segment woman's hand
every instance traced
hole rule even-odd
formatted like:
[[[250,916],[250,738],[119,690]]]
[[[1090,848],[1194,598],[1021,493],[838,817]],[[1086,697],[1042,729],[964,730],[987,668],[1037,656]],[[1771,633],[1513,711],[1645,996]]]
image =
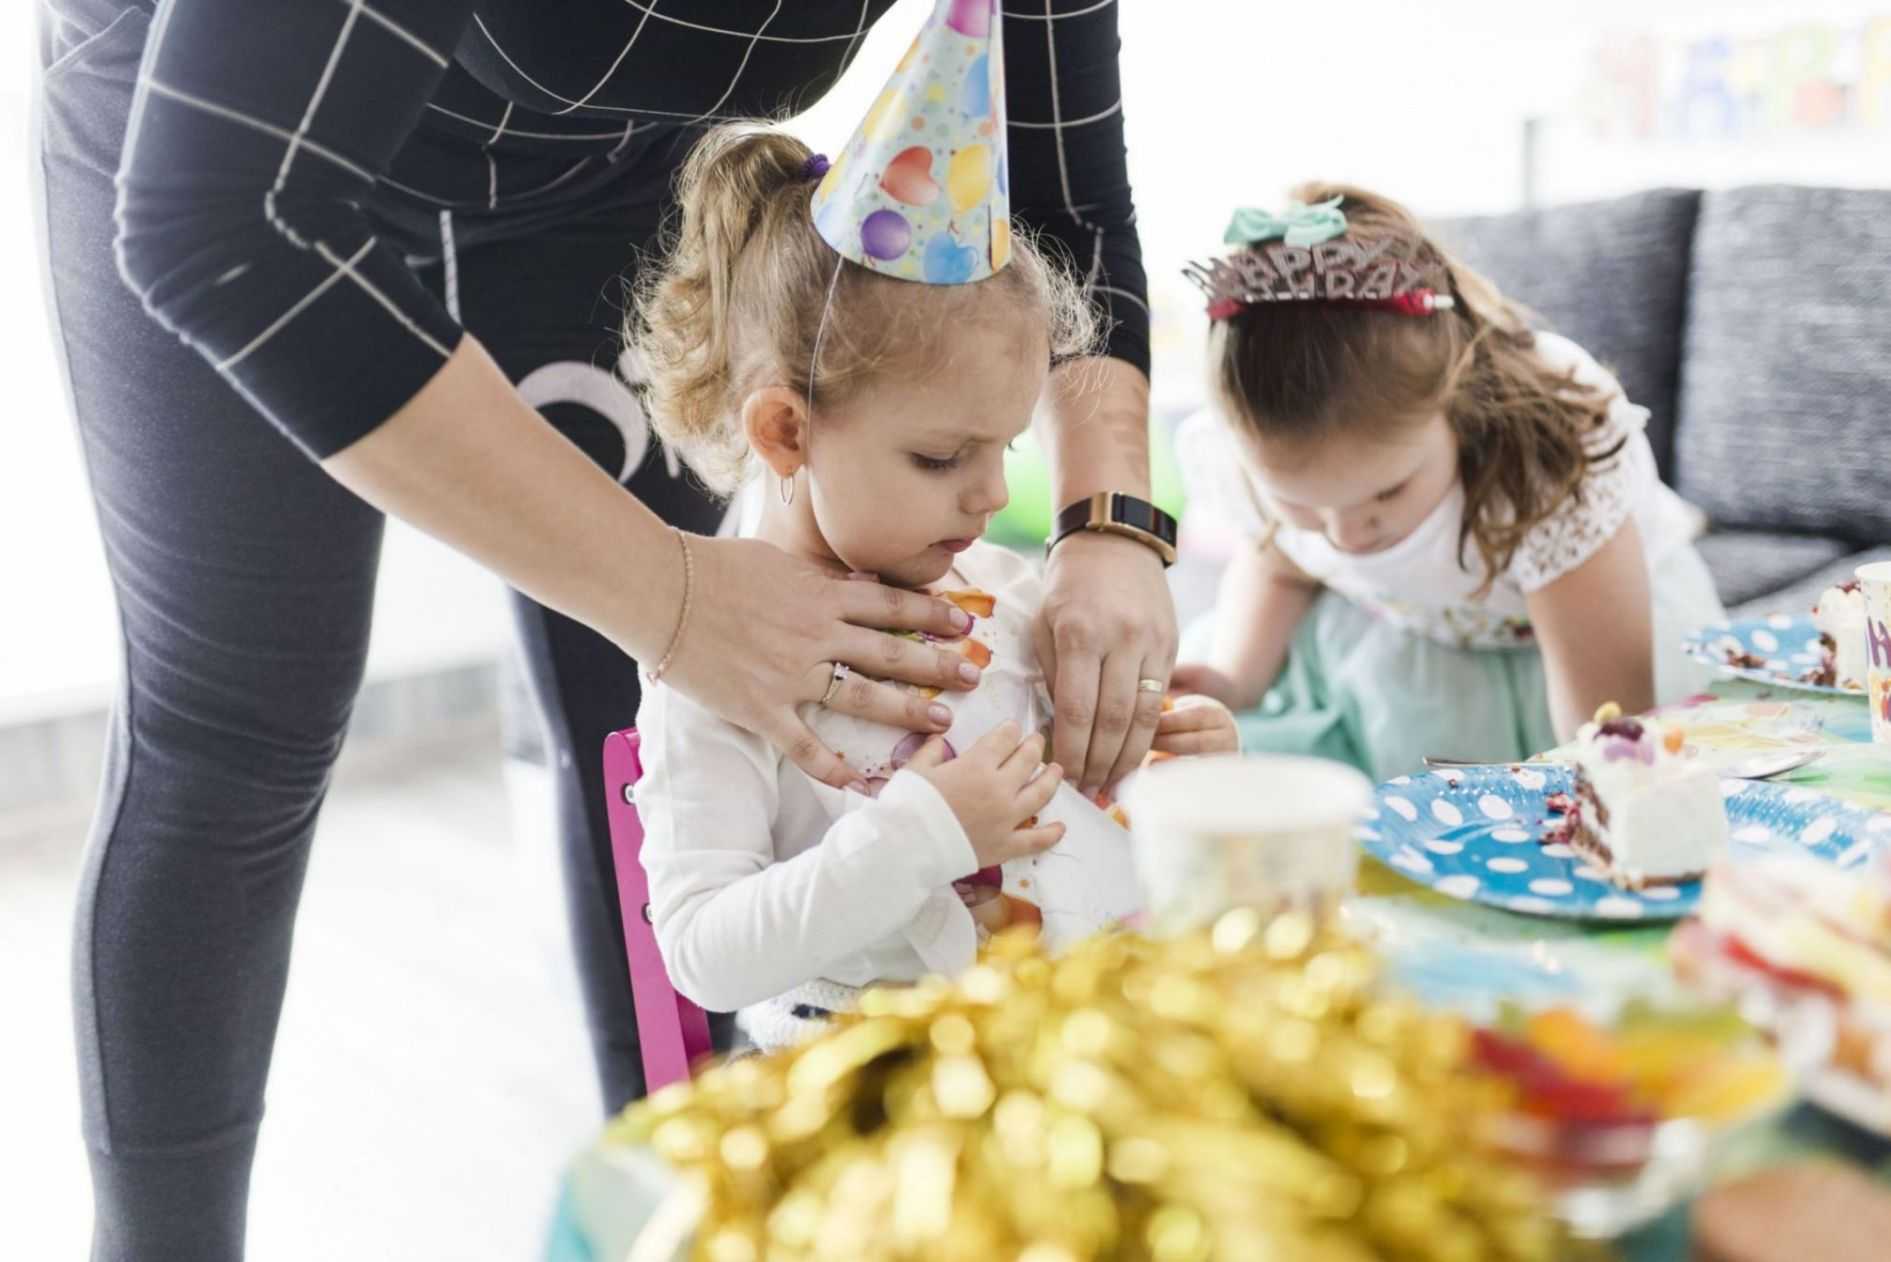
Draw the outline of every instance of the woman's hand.
[[[1161,693],[1138,690],[1139,680],[1154,679],[1166,685],[1178,642],[1173,602],[1157,554],[1133,539],[1086,532],[1066,539],[1051,552],[1046,573],[1046,595],[1034,628],[1034,646],[1055,705],[1055,756],[1088,797],[1137,768],[1151,744],[1160,710]],[[1149,497],[1149,386],[1144,373],[1120,359],[1097,357],[1067,361],[1053,371],[1044,411],[1043,436],[1051,463],[1056,503],[1066,505],[1104,489]]]
[[[1086,797],[1117,781],[1140,764],[1153,739],[1161,711],[1161,691],[1140,690],[1139,681],[1150,678],[1167,685],[1178,641],[1173,603],[1158,556],[1138,541],[1096,533],[1074,535],[1055,547],[1048,562],[1046,595],[1034,629],[1035,647],[1055,705],[1055,759],[1070,768]]]
[[[1198,693],[1178,698],[1173,707],[1160,716],[1153,745],[1156,752],[1179,757],[1239,752],[1239,736],[1233,713],[1227,706],[1212,697]]]
[[[857,784],[859,774],[825,746],[795,711],[799,704],[824,697],[837,661],[854,670],[828,704],[838,712],[919,732],[943,732],[953,721],[948,708],[878,678],[955,691],[977,684],[980,672],[957,651],[887,633],[898,628],[955,638],[970,628],[969,616],[944,601],[869,581],[840,579],[761,541],[689,537],[694,570],[689,618],[664,679],[723,717],[770,740],[808,775],[838,788]]]
[[[1036,825],[1034,816],[1050,802],[1063,778],[1061,767],[1043,764],[1044,740],[1039,734],[1022,738],[1019,724],[1006,721],[956,758],[952,758],[944,741],[936,738],[924,745],[904,767],[926,778],[947,802],[967,834],[981,869],[1037,854],[1055,845],[1063,837],[1063,824]]]
[[[979,675],[959,652],[888,634],[881,627],[959,637],[971,626],[967,615],[943,601],[871,582],[840,579],[761,541],[688,537],[694,579],[688,577],[677,535],[529,407],[475,340],[468,335],[442,370],[387,422],[323,464],[333,476],[375,506],[422,528],[494,571],[526,595],[603,633],[647,669],[674,650],[664,678],[719,715],[770,740],[812,777],[842,788],[858,778],[796,715],[795,705],[824,697],[837,661],[867,675],[945,689],[967,689]],[[919,696],[856,675],[829,703],[841,712],[922,732],[944,731],[952,715]],[[676,632],[687,599],[688,623]]]

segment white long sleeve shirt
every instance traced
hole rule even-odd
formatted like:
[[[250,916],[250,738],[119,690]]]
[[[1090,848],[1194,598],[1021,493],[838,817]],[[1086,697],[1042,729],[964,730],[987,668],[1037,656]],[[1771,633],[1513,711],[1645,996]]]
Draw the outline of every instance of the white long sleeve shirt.
[[[944,800],[922,776],[892,767],[910,733],[809,706],[803,712],[818,734],[879,788],[874,798],[814,782],[765,741],[722,719],[660,683],[647,689],[639,715],[644,773],[638,792],[653,923],[673,985],[706,1009],[725,1011],[756,1004],[817,980],[853,987],[957,973],[975,960],[978,930],[952,885],[978,867],[969,839]],[[978,689],[941,698],[956,714],[946,738],[960,751],[1007,718],[1035,731],[1049,718],[1048,696],[1031,650],[1030,624],[1041,602],[1041,581],[1028,561],[982,543],[967,551],[940,588],[974,587],[995,597],[994,616],[979,619],[971,635],[992,652]],[[1126,832],[1067,785],[1039,818],[1064,822],[1067,836],[1050,853],[1004,868],[1004,891],[1038,907],[1052,948],[1135,911],[1138,900]]]

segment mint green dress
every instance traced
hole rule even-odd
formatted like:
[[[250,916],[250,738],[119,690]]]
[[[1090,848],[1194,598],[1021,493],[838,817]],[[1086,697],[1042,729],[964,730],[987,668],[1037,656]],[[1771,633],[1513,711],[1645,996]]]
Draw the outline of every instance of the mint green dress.
[[[1392,626],[1343,595],[1323,593],[1296,634],[1287,663],[1260,706],[1236,715],[1243,751],[1308,754],[1344,761],[1380,781],[1420,769],[1425,754],[1490,761],[1522,759],[1559,745],[1549,710],[1543,658],[1535,648],[1490,649],[1452,647]],[[1713,674],[1681,654],[1677,645],[1687,633],[1722,617],[1711,577],[1691,547],[1656,575],[1671,591],[1656,601],[1655,626],[1659,701],[1677,700],[1705,690]],[[1205,660],[1212,640],[1212,614],[1193,623],[1184,637],[1182,660]]]

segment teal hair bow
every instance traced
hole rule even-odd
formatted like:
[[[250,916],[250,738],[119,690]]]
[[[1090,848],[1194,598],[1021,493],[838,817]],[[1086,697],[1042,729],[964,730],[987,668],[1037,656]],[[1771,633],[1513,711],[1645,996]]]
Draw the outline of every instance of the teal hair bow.
[[[1313,205],[1290,203],[1284,214],[1277,216],[1260,209],[1242,208],[1235,210],[1224,236],[1224,243],[1236,245],[1253,245],[1278,238],[1291,246],[1310,246],[1343,234],[1347,227],[1347,220],[1339,207],[1343,197],[1335,196]]]

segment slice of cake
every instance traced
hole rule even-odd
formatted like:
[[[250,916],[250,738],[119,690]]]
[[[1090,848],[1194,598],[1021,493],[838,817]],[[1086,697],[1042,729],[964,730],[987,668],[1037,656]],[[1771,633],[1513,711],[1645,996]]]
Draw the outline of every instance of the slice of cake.
[[[1807,1000],[1831,1005],[1837,1016],[1837,1035],[1831,1056],[1832,1066],[1872,1085],[1882,1098],[1891,1097],[1891,849],[1885,849],[1873,869],[1845,871],[1806,856],[1785,855],[1716,864],[1710,872],[1696,916],[1678,928],[1669,945],[1670,957],[1681,977],[1716,995],[1741,998],[1759,990],[1771,998],[1765,1007],[1781,1015]]]
[[[1626,718],[1612,703],[1598,711],[1595,721],[1581,728],[1575,752],[1572,793],[1551,808],[1561,808],[1563,818],[1544,833],[1544,841],[1565,843],[1622,889],[1676,883],[1699,877],[1725,848],[1728,830],[1719,778],[1712,768],[1687,754],[1684,729],[1655,720]]]
[[[1813,611],[1813,619],[1820,632],[1821,663],[1806,675],[1807,682],[1859,691],[1864,691],[1867,671],[1867,631],[1865,599],[1859,581],[1853,580],[1825,589]]]

